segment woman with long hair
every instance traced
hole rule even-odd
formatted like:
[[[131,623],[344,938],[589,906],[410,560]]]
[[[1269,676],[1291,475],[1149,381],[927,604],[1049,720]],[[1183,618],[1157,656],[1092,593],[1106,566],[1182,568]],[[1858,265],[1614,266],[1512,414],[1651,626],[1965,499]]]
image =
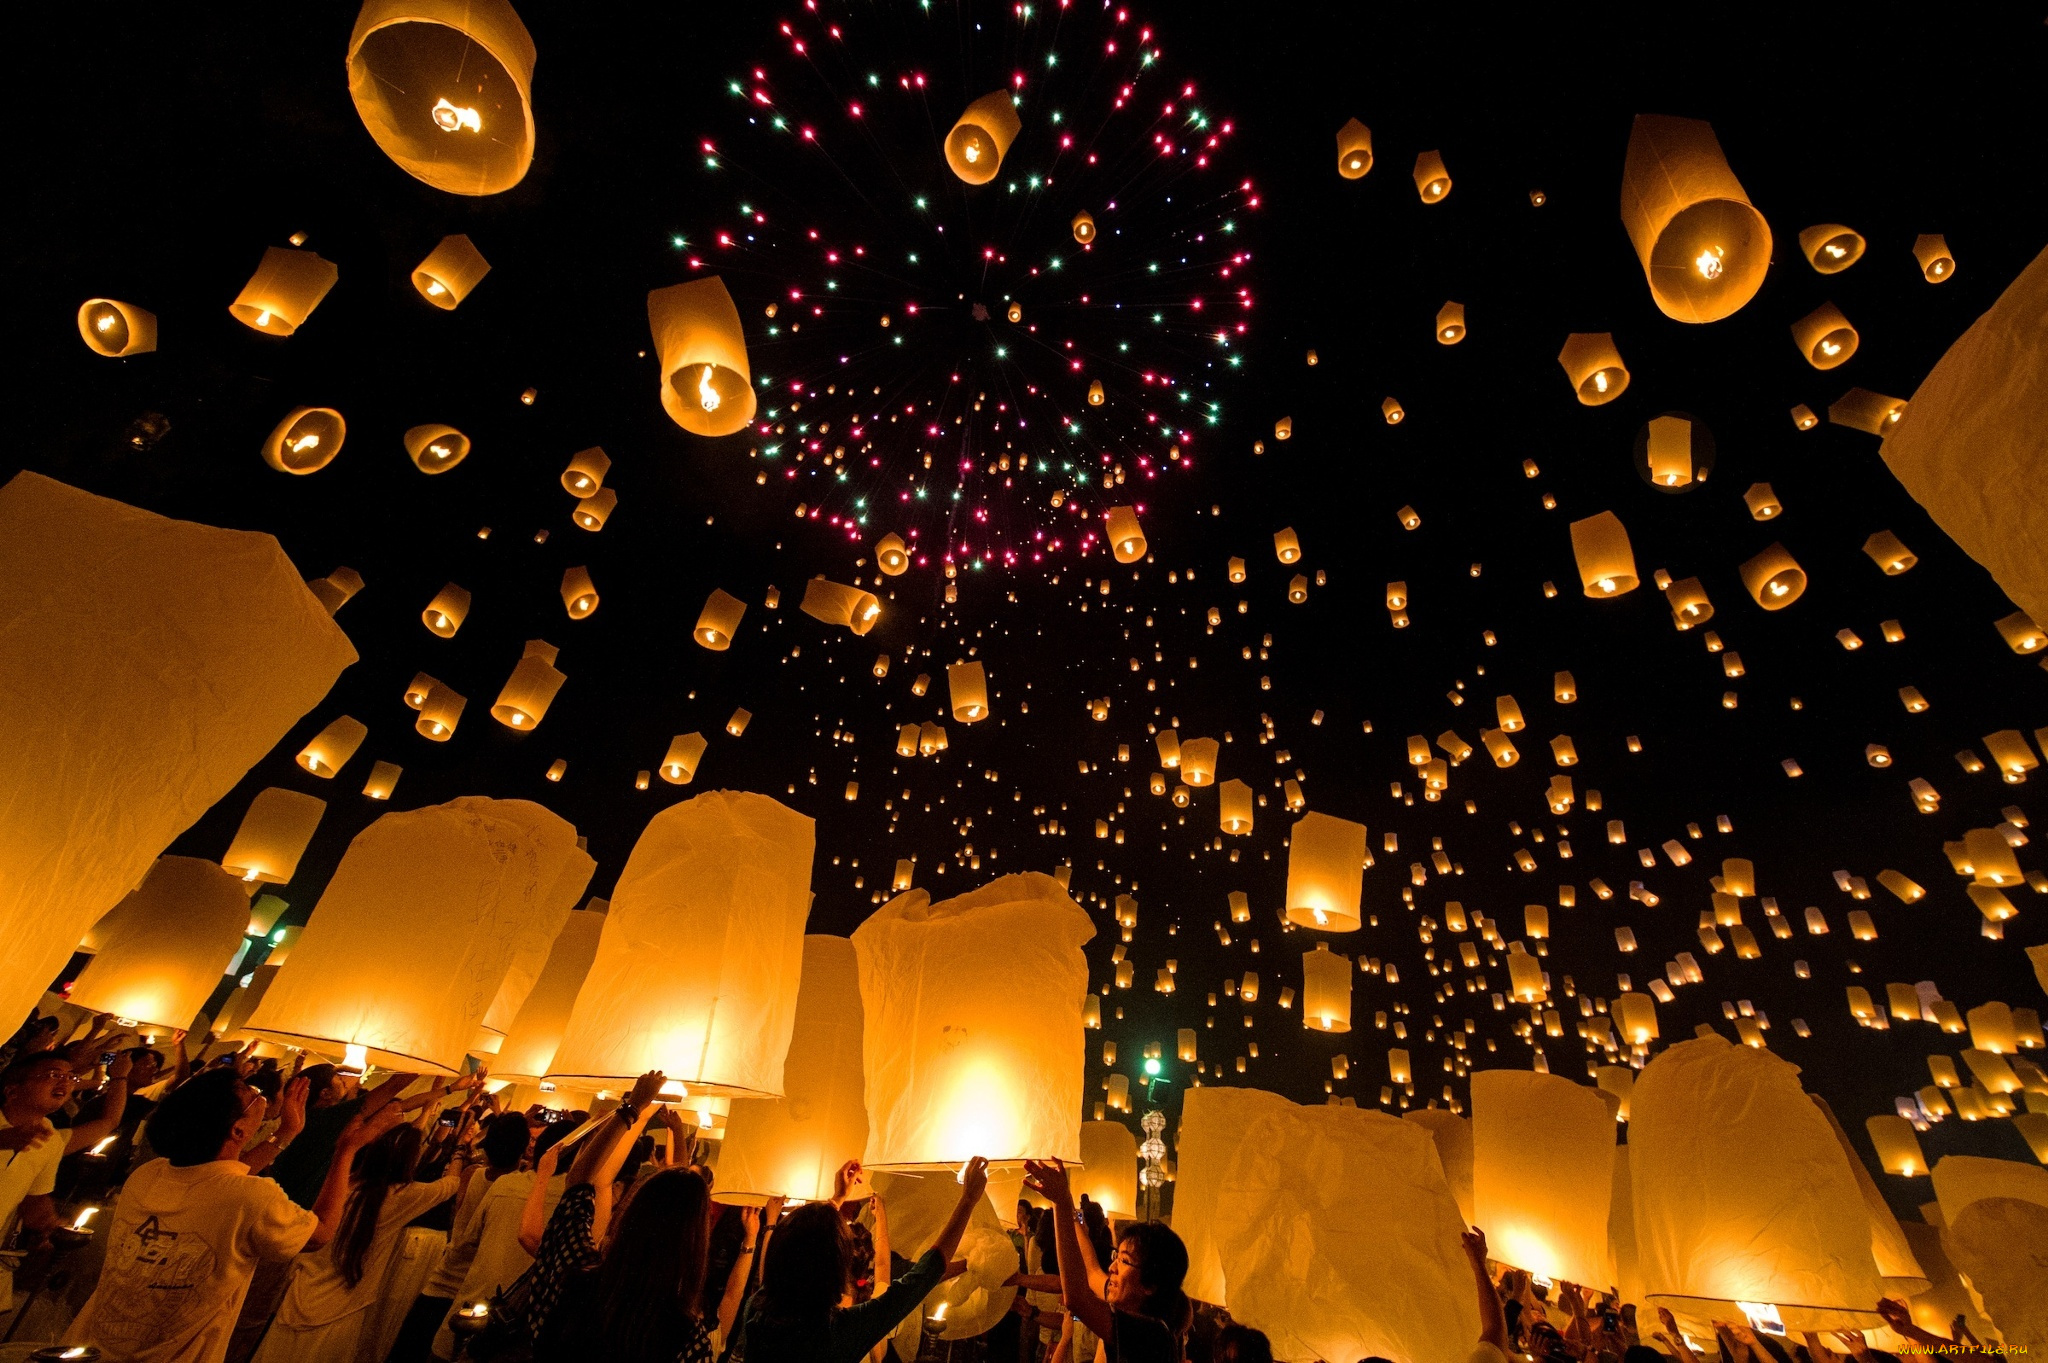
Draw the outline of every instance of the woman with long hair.
[[[1025,1161],[1026,1183],[1050,1202],[1058,1234],[1058,1261],[1063,1303],[1074,1319],[1098,1337],[1107,1363],[1184,1363],[1186,1335],[1192,1322],[1192,1304],[1182,1290],[1189,1259],[1179,1235],[1160,1222],[1136,1222],[1122,1227],[1110,1265],[1099,1272],[1083,1252],[1076,1225],[1076,1211],[1066,1172],[1060,1161]]]
[[[418,1127],[409,1123],[390,1130],[354,1154],[347,1199],[333,1239],[322,1249],[299,1256],[275,1320],[255,1356],[255,1363],[355,1363],[361,1335],[378,1300],[389,1263],[408,1222],[457,1194],[467,1160],[466,1150],[436,1182],[413,1183],[423,1141]]]

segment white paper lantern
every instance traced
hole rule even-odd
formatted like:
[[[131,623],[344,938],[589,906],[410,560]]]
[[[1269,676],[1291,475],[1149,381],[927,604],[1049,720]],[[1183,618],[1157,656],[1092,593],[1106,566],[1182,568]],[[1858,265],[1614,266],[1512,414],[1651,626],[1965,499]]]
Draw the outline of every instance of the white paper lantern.
[[[108,1014],[165,1029],[188,1027],[217,986],[244,937],[250,914],[248,886],[212,862],[186,857],[161,857],[135,891],[125,897],[94,926],[98,952],[69,990],[68,1001],[88,1011]]]
[[[1467,1225],[1474,1222],[1474,1146],[1471,1121],[1442,1107],[1411,1110],[1403,1115],[1403,1119],[1421,1126],[1431,1133],[1450,1188]]]
[[[1616,1123],[1598,1090],[1555,1075],[1495,1068],[1471,1075],[1474,1221],[1487,1233],[1490,1256],[1539,1275],[1599,1290],[1610,1286],[1607,1236]]]
[[[1080,1124],[1079,1144],[1082,1168],[1073,1177],[1073,1191],[1077,1201],[1084,1194],[1100,1206],[1111,1219],[1128,1219],[1136,1216],[1138,1145],[1133,1131],[1121,1121],[1090,1121]]]
[[[537,1085],[545,1076],[565,1030],[577,996],[595,958],[607,918],[605,901],[594,898],[586,909],[570,912],[554,941],[538,977],[511,1024],[490,1066],[493,1076],[519,1085]]]
[[[2043,1265],[2048,1263],[2048,1170],[2020,1162],[1964,1156],[1945,1156],[1936,1163],[1931,1177],[1944,1223],[1941,1244],[2009,1348],[2036,1349],[2048,1344],[2048,1291],[2043,1290]]]

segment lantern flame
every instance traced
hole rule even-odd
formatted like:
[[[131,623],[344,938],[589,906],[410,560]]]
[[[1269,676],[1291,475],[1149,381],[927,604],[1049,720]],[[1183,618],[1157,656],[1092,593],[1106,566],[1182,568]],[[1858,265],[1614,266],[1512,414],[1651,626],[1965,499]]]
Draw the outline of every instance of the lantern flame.
[[[481,125],[479,113],[474,107],[455,106],[447,98],[441,97],[431,111],[431,116],[437,127],[446,132],[465,130],[480,132]]]
[[[700,406],[706,412],[716,411],[720,405],[721,400],[711,381],[714,367],[707,363],[704,367],[697,389]]]
[[[1709,246],[1695,260],[1694,264],[1701,276],[1708,280],[1718,279],[1723,271],[1724,250],[1717,246]]]

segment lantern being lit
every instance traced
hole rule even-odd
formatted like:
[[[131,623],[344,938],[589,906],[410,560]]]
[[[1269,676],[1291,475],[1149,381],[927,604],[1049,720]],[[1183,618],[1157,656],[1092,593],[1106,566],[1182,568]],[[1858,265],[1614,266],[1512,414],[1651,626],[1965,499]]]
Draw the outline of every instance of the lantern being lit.
[[[1584,1284],[1608,1282],[1608,1229],[1616,1123],[1600,1090],[1554,1075],[1490,1068],[1471,1078],[1475,1222],[1487,1230],[1489,1256],[1546,1277]]]
[[[191,857],[160,857],[136,890],[128,894],[93,926],[98,950],[65,997],[75,1006],[168,1030],[188,1026],[220,983],[224,967],[234,958],[250,919],[249,888],[214,863]]]
[[[693,1095],[780,1096],[796,1011],[815,842],[814,821],[762,795],[716,790],[661,811],[643,830],[613,892],[605,933],[549,1073],[557,1083],[616,1088],[657,1067]]]
[[[460,304],[489,271],[491,267],[466,235],[454,234],[445,237],[412,272],[411,279],[414,287],[427,302],[443,310],[452,310]]]
[[[1290,834],[1285,910],[1289,922],[1323,931],[1355,931],[1361,926],[1360,906],[1367,826],[1311,811],[1296,822]]]
[[[971,185],[984,185],[998,175],[1003,158],[1022,125],[1011,92],[1002,88],[978,99],[967,107],[945,139],[944,152],[948,166],[960,180]]]
[[[1371,169],[1373,162],[1372,136],[1370,129],[1356,118],[1350,118],[1336,133],[1338,171],[1341,177],[1350,180],[1362,179]]]
[[[1598,599],[1611,598],[1633,590],[1639,585],[1631,545],[1625,528],[1614,512],[1606,511],[1570,524],[1572,544],[1585,595]]]
[[[231,315],[253,329],[278,337],[288,337],[306,322],[338,278],[338,267],[312,252],[271,246],[266,251],[257,269],[230,306]]]
[[[312,474],[327,466],[340,452],[346,436],[346,421],[336,409],[321,407],[299,407],[291,410],[267,436],[261,450],[264,461],[278,471],[298,475]]]
[[[1118,563],[1128,564],[1140,561],[1147,551],[1147,542],[1134,510],[1127,506],[1111,507],[1105,514],[1104,534]]]
[[[1081,949],[1094,935],[1093,923],[1054,878],[1034,872],[1005,876],[955,899],[933,904],[925,890],[912,890],[889,901],[855,931],[866,1025],[866,1104],[870,1127],[865,1162],[869,1167],[954,1169],[977,1153],[999,1162],[1048,1157],[1077,1160],[1084,1072],[1082,1001],[1088,990],[1087,964]]]
[[[844,1162],[862,1157],[868,1136],[863,1084],[863,1020],[857,955],[850,939],[811,934],[803,939],[802,969],[789,1048],[783,1066],[784,1099],[733,1099],[719,1158],[718,1198],[725,1202],[756,1203],[772,1196],[818,1202],[835,1196],[835,1175]]]
[[[868,634],[882,613],[880,602],[872,593],[820,577],[809,580],[800,608],[804,613],[828,625],[844,625],[856,636]]]
[[[154,314],[134,305],[111,299],[95,298],[82,303],[76,317],[81,337],[89,348],[101,356],[116,358],[155,351],[157,336],[157,320]]]
[[[351,34],[347,58],[350,94],[363,123],[380,148],[404,171],[434,188],[455,194],[478,196],[500,193],[521,182],[532,161],[536,136],[530,101],[535,49],[530,35],[507,0],[366,0]]]
[[[720,437],[743,430],[753,418],[757,407],[744,335],[737,309],[721,278],[711,276],[649,292],[647,302],[650,329],[660,364],[660,396],[664,410],[683,429],[697,436]]]
[[[1582,405],[1603,405],[1619,397],[1628,386],[1630,374],[1613,342],[1611,333],[1574,333],[1569,335],[1557,358]]]
[[[1349,957],[1330,952],[1327,943],[1318,942],[1314,950],[1303,954],[1303,1024],[1306,1029],[1330,1032],[1348,1032],[1351,1028],[1353,965]]]
[[[443,1074],[457,1073],[519,948],[537,926],[560,921],[562,873],[580,853],[574,827],[531,802],[462,797],[447,804],[383,815],[352,841],[288,962],[246,1024],[251,1035],[338,1056],[346,1049],[380,1066]]]
[[[1704,323],[1726,318],[1747,303],[1760,286],[1770,263],[1772,237],[1768,226],[1729,167],[1712,127],[1704,121],[1657,115],[1637,115],[1626,152],[1620,213],[1642,264],[1654,300],[1661,311],[1678,321]]]

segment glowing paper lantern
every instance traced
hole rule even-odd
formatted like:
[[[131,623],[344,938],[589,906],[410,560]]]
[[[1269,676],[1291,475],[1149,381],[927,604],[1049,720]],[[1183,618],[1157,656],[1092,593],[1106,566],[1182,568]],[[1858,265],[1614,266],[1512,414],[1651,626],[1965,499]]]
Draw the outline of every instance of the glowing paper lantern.
[[[580,500],[572,514],[572,520],[578,527],[594,533],[601,530],[616,507],[618,494],[611,488],[604,488]]]
[[[1739,570],[1746,588],[1760,607],[1771,611],[1780,610],[1796,601],[1803,593],[1807,584],[1806,574],[1781,543],[1774,543],[1741,565]]]
[[[857,636],[868,633],[883,612],[881,606],[874,594],[817,576],[809,581],[800,608],[804,613],[828,625],[845,625]]]
[[[1727,317],[1748,302],[1760,286],[1769,265],[1772,243],[1770,229],[1729,167],[1711,126],[1704,121],[1657,115],[1637,115],[1626,152],[1620,213],[1642,264],[1654,301],[1666,315],[1685,322],[1704,323]]]
[[[1402,1119],[1422,1127],[1431,1134],[1448,1185],[1458,1206],[1461,1219],[1468,1224],[1473,1224],[1474,1196],[1474,1150],[1471,1122],[1458,1114],[1441,1108],[1423,1108],[1404,1113]]]
[[[1609,1262],[1607,1238],[1616,1124],[1598,1090],[1554,1075],[1491,1068],[1474,1074],[1471,1079],[1474,1174],[1474,1221],[1487,1231],[1490,1257],[1545,1276],[1590,1286],[1605,1285]]]
[[[1886,435],[1904,416],[1908,408],[1907,401],[1858,387],[1850,389],[1828,407],[1830,422],[1881,436]]]
[[[1303,1022],[1306,1029],[1330,1032],[1348,1032],[1351,1028],[1353,969],[1351,958],[1329,951],[1327,943],[1318,942],[1315,949],[1303,954]]]
[[[1882,452],[1888,466],[1939,526],[1986,569],[2030,620],[2048,620],[2048,567],[2027,547],[2048,532],[2048,500],[2039,493],[2041,448],[2032,431],[2039,426],[2044,398],[2033,378],[2048,361],[2048,336],[2040,322],[2048,307],[2048,250],[2037,256],[1989,309],[1952,346],[1914,393],[1912,405],[1885,435]]]
[[[533,158],[535,135],[530,102],[535,49],[527,30],[506,0],[367,0],[351,34],[347,59],[350,93],[363,124],[381,149],[404,171],[438,190],[471,196],[501,193],[521,182]]]
[[[1861,258],[1866,248],[1865,239],[1852,229],[1836,224],[1819,224],[1803,230],[1799,236],[1801,252],[1816,271],[1823,274],[1837,273],[1848,268]]]
[[[883,536],[876,546],[876,566],[887,576],[899,576],[906,571],[910,562],[907,547],[901,537],[892,532]]]
[[[154,314],[134,305],[112,299],[94,298],[82,303],[77,315],[77,323],[82,339],[97,354],[108,357],[121,357],[154,351],[156,347],[157,320]]]
[[[445,472],[462,462],[472,448],[469,438],[454,428],[443,424],[427,424],[411,428],[405,433],[403,442],[409,456],[422,473],[432,475]]]
[[[845,1161],[862,1157],[868,1134],[863,1089],[863,1028],[857,956],[850,939],[812,934],[803,939],[802,970],[791,1039],[783,1069],[784,1099],[734,1099],[719,1157],[717,1191],[720,1201],[754,1203],[773,1195],[812,1202],[833,1196],[836,1171]]]
[[[1812,1094],[1812,1102],[1827,1121],[1861,1195],[1870,1226],[1869,1242],[1871,1254],[1889,1295],[1905,1298],[1926,1291],[1930,1284],[1890,1208],[1849,1135],[1824,1100]]]
[[[338,278],[338,267],[312,252],[269,246],[257,268],[229,308],[232,316],[253,329],[282,338],[294,334],[306,321]]]
[[[584,619],[594,612],[601,600],[591,578],[587,567],[579,566],[565,570],[560,586],[560,593],[566,611],[571,619]]]
[[[530,639],[491,710],[493,718],[513,729],[529,732],[542,721],[555,696],[567,679],[553,664],[559,651],[544,641]]]
[[[385,761],[376,761],[373,766],[363,789],[363,794],[369,798],[383,800],[391,798],[402,771],[401,767]]]
[[[346,567],[338,567],[326,577],[308,580],[307,586],[332,616],[365,586],[361,575]]]
[[[1712,1036],[1677,1043],[1652,1060],[1638,1077],[1631,1102],[1630,1147],[1638,1247],[1649,1303],[1696,1322],[1739,1315],[1739,1302],[1773,1305],[1789,1330],[1872,1327],[1878,1323],[1873,1307],[1886,1289],[1871,1252],[1871,1224],[1860,1190],[1828,1121],[1800,1089],[1795,1067],[1765,1051]]]
[[[539,912],[524,918],[511,939],[512,956],[480,1024],[472,1049],[479,1054],[499,1055],[504,1041],[545,970],[546,964],[595,871],[595,861],[581,847],[560,862],[551,883],[542,890]]]
[[[579,854],[574,826],[531,802],[462,797],[447,804],[381,816],[352,841],[290,958],[295,969],[282,971],[247,1024],[249,1034],[338,1056],[345,1047],[361,1047],[370,1064],[449,1075],[458,1072],[490,1004],[532,924],[556,922],[561,905],[549,902],[565,867]]]
[[[1557,358],[1582,405],[1603,405],[1619,396],[1628,386],[1630,374],[1613,342],[1611,333],[1574,333],[1569,335]]]
[[[24,1018],[95,919],[137,885],[165,847],[216,802],[314,706],[356,654],[272,538],[167,519],[24,471],[0,489],[0,695],[0,806],[8,810],[0,836],[0,1006]]]
[[[325,800],[272,786],[259,792],[246,812],[221,865],[229,874],[249,883],[287,883],[295,873],[297,864],[326,809]]]
[[[1183,781],[1189,786],[1198,787],[1210,785],[1214,782],[1220,744],[1214,739],[1203,738],[1185,740],[1179,745],[1180,769]]]
[[[572,456],[560,479],[565,491],[580,499],[589,497],[598,492],[611,465],[609,457],[601,447],[590,447]]]
[[[421,702],[418,718],[415,723],[415,731],[433,741],[444,742],[451,739],[467,703],[466,698],[439,681],[433,683]]]
[[[865,1162],[871,1167],[952,1169],[975,1153],[999,1162],[1052,1156],[1076,1160],[1084,1073],[1081,1012],[1088,967],[1080,949],[1095,933],[1088,916],[1049,875],[1025,873],[1003,877],[957,898],[933,904],[924,890],[911,890],[889,901],[855,931],[866,1021],[866,1105],[870,1126]]]
[[[607,919],[603,900],[593,900],[586,910],[568,912],[550,947],[539,973],[518,1008],[491,1063],[492,1076],[518,1084],[538,1084],[546,1074],[565,1031],[577,997],[594,960]]]
[[[1093,241],[1097,231],[1095,221],[1089,212],[1084,209],[1076,213],[1070,224],[1073,237],[1079,243],[1085,246]]]
[[[2043,631],[2025,611],[2017,611],[1994,622],[1994,626],[2013,653],[2024,655],[2038,651],[2048,644],[2048,631]]]
[[[1828,370],[1847,362],[1856,352],[1860,339],[1856,330],[1832,303],[1823,303],[1811,313],[1792,324],[1791,331],[1796,347],[1815,369]]]
[[[224,967],[235,957],[249,921],[248,889],[236,878],[211,862],[185,857],[161,857],[138,887],[93,925],[98,950],[66,995],[69,1002],[90,1012],[107,1013],[153,1027],[172,1029],[188,1026],[220,983]]]
[[[1633,1046],[1645,1046],[1659,1036],[1655,1000],[1648,994],[1630,991],[1619,994],[1611,1005],[1611,1012],[1617,1028],[1626,1042]]]
[[[1336,133],[1338,172],[1343,179],[1354,180],[1364,177],[1371,169],[1373,162],[1372,138],[1370,129],[1355,118],[1350,118]]]
[[[1090,1121],[1081,1124],[1079,1132],[1080,1159],[1084,1167],[1073,1180],[1073,1191],[1077,1200],[1085,1195],[1097,1204],[1113,1219],[1130,1219],[1136,1215],[1138,1151],[1136,1138],[1128,1126],[1119,1121]]]
[[[1761,482],[1752,485],[1744,494],[1744,501],[1753,519],[1760,521],[1773,519],[1783,513],[1783,506],[1770,484]]]
[[[1111,507],[1105,514],[1104,534],[1118,563],[1127,564],[1142,560],[1147,550],[1147,543],[1134,510],[1129,506]]]
[[[1435,320],[1435,335],[1438,342],[1444,345],[1457,345],[1467,334],[1464,305],[1456,302],[1446,302],[1440,310]]]
[[[1186,1093],[1180,1130],[1174,1224],[1190,1252],[1189,1295],[1226,1306],[1234,1320],[1266,1332],[1278,1359],[1464,1358],[1479,1330],[1470,1273],[1457,1237],[1464,1228],[1430,1132],[1391,1115],[1342,1106],[1298,1106],[1274,1095],[1241,1089],[1201,1087]]]
[[[1677,488],[1689,486],[1695,481],[1693,450],[1694,423],[1685,417],[1664,415],[1652,419],[1646,427],[1645,456],[1649,479],[1653,485],[1662,488]]]
[[[952,718],[963,723],[975,723],[989,715],[987,681],[984,666],[981,662],[961,662],[948,667],[948,682],[952,705]]]
[[[683,429],[698,436],[717,437],[741,431],[751,422],[757,407],[744,335],[737,309],[721,278],[711,276],[649,292],[647,304],[651,333],[660,364],[660,396],[664,410]]]
[[[746,604],[721,589],[714,589],[701,610],[692,635],[700,645],[714,651],[723,651],[729,648],[746,609]]]
[[[1298,537],[1290,526],[1275,533],[1273,537],[1276,557],[1282,565],[1292,565],[1301,559],[1301,549]]]
[[[453,583],[448,583],[439,591],[422,612],[422,623],[435,635],[442,638],[453,638],[465,620],[472,598],[468,591]]]
[[[1614,513],[1608,511],[1570,523],[1573,548],[1585,594],[1600,600],[1634,591],[1638,583],[1631,545],[1625,528]]]
[[[968,106],[948,134],[943,148],[948,165],[959,179],[971,185],[986,184],[998,174],[1005,154],[1022,126],[1011,92],[1007,88],[995,91],[976,100]]]
[[[662,760],[659,770],[662,779],[671,784],[688,784],[693,779],[707,743],[702,735],[694,732],[687,734],[673,736],[671,743]]]
[[[1367,830],[1366,825],[1311,811],[1296,822],[1290,833],[1285,909],[1289,922],[1323,931],[1355,931],[1361,926],[1360,905]]]
[[[1917,564],[1917,557],[1890,530],[1881,530],[1868,537],[1863,546],[1863,552],[1869,557],[1888,575],[1897,575],[1905,572]]]
[[[414,287],[429,303],[443,310],[452,310],[459,305],[489,271],[491,267],[466,235],[454,234],[445,237],[413,271],[411,277]]]
[[[1924,234],[1916,237],[1912,250],[1925,278],[1929,283],[1940,283],[1953,276],[1955,265],[1953,256],[1941,234]]]
[[[311,474],[323,468],[339,454],[346,437],[346,422],[337,410],[323,407],[299,407],[291,410],[266,437],[261,452],[264,461],[278,471],[299,475]]]
[[[603,940],[548,1074],[558,1082],[590,1087],[618,1087],[657,1067],[694,1095],[779,1096],[796,1011],[815,837],[813,821],[762,795],[716,790],[663,810],[643,830],[613,893]]]
[[[2048,1170],[2014,1161],[1950,1155],[1936,1163],[1932,1179],[1944,1224],[1939,1243],[2009,1347],[2038,1347],[2048,1339],[2048,1295],[2041,1291],[2040,1264],[2048,1259]]]
[[[1419,153],[1412,174],[1421,200],[1427,205],[1443,202],[1452,188],[1452,180],[1438,151],[1432,150]]]
[[[1866,1128],[1885,1173],[1904,1176],[1925,1175],[1928,1171],[1928,1166],[1912,1126],[1903,1117],[1887,1114],[1866,1118]]]
[[[351,717],[345,715],[336,718],[314,737],[298,755],[298,764],[313,775],[330,779],[357,751],[367,735],[367,727]]]

